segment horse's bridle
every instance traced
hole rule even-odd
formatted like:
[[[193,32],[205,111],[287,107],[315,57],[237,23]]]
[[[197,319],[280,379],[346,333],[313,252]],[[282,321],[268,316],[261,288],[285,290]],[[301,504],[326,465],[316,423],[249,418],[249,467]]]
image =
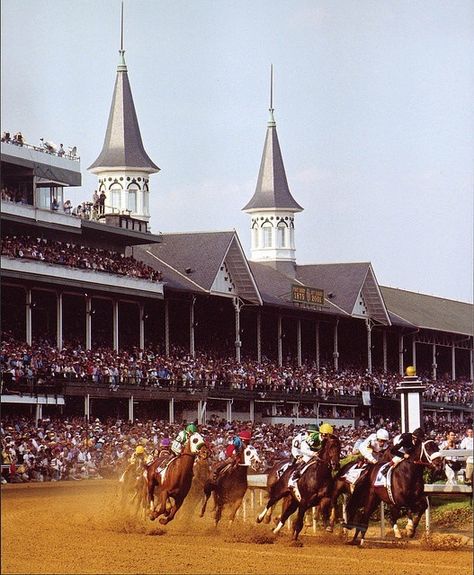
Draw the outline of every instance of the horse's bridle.
[[[440,452],[437,451],[430,455],[426,449],[426,444],[430,442],[434,442],[433,440],[429,440],[421,443],[421,451],[419,460],[412,461],[414,464],[421,465],[429,467],[435,467],[433,460],[442,457]],[[427,461],[423,461],[423,457],[425,457]]]

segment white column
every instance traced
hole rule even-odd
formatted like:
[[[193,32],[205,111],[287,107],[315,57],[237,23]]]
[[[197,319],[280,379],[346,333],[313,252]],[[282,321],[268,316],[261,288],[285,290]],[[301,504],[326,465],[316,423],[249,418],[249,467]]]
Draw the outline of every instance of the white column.
[[[319,320],[315,322],[315,357],[317,372],[319,372],[320,368],[320,324]]]
[[[139,304],[139,346],[142,351],[145,347],[145,323],[146,315],[144,310],[144,306],[143,304]]]
[[[371,338],[372,325],[370,319],[366,319],[367,337],[367,369],[369,374],[373,373],[372,372],[372,336]]]
[[[194,316],[196,296],[192,296],[190,303],[189,312],[189,329],[190,351],[190,355],[195,358],[195,320]]]
[[[42,404],[38,403],[36,405],[35,423],[35,427],[39,426],[38,425],[38,420],[42,419],[42,412],[43,414],[42,407],[43,407]]]
[[[241,360],[241,349],[240,326],[240,316],[241,302],[238,297],[233,298],[233,302],[235,314],[235,353],[236,360],[239,364]]]
[[[198,403],[198,424],[204,424],[206,423],[206,419],[207,401],[203,400],[199,400]]]
[[[56,324],[57,332],[56,336],[57,340],[57,348],[62,351],[63,345],[63,304],[62,293],[58,292],[56,296]]]
[[[400,334],[399,337],[399,344],[398,348],[399,352],[399,373],[402,377],[404,374],[404,336]]]
[[[470,359],[470,377],[471,383],[474,379],[474,353],[472,347],[471,348],[469,351]]]
[[[231,422],[232,420],[232,407],[233,399],[230,399],[226,401],[226,417],[228,422]]]
[[[164,332],[165,346],[165,355],[168,357],[170,353],[170,348],[169,325],[169,300],[166,299],[164,303],[164,328],[165,334]]]
[[[256,422],[255,421],[255,401],[252,399],[251,398],[249,405],[249,418],[252,423]]]
[[[90,418],[90,396],[88,393],[84,398],[84,415],[88,421]]]
[[[32,309],[33,305],[32,300],[32,294],[31,289],[27,288],[26,291],[25,314],[26,314],[26,342],[30,347],[32,344]]]
[[[113,304],[113,347],[114,351],[119,351],[119,301],[114,299]]]
[[[453,382],[456,378],[456,349],[454,343],[453,342],[451,349],[451,351],[452,377]]]
[[[339,320],[336,320],[336,322],[334,326],[334,349],[333,353],[334,367],[335,371],[338,371],[338,366],[339,368],[338,361],[339,356],[338,347],[338,326]]]
[[[387,373],[388,368],[387,361],[387,333],[385,329],[383,332],[383,369],[384,373]]]
[[[129,399],[128,404],[128,418],[131,423],[135,422],[134,421],[134,398],[132,395]]]
[[[283,361],[282,355],[283,357],[282,348],[282,317],[280,311],[278,315],[277,333],[278,357],[278,364],[281,368]]]
[[[298,367],[301,367],[302,363],[302,340],[301,323],[301,319],[298,319],[297,322],[297,363]]]
[[[91,350],[92,346],[92,300],[90,296],[86,295],[85,304],[85,344],[87,350]]]
[[[257,311],[256,324],[256,335],[257,355],[257,362],[261,364],[261,311],[259,310]]]
[[[433,381],[437,381],[437,366],[436,349],[436,345],[434,342],[432,345],[432,377]]]
[[[170,398],[169,401],[169,423],[172,424],[174,423],[174,398]]]

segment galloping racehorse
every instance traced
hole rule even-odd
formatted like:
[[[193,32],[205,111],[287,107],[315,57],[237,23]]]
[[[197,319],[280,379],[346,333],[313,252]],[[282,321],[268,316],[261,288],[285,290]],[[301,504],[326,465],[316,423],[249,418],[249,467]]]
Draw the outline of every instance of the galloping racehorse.
[[[193,433],[184,444],[182,452],[168,463],[165,468],[161,469],[162,460],[158,459],[149,465],[146,470],[148,494],[148,502],[150,509],[150,519],[153,520],[161,516],[160,523],[165,524],[171,521],[182,504],[190,489],[193,476],[193,467],[196,456],[204,445],[204,438],[198,433]],[[154,499],[155,487],[158,487],[158,504],[155,510]],[[170,497],[173,501],[168,510]]]
[[[305,512],[312,507],[319,506],[326,526],[328,522],[330,506],[330,498],[333,483],[332,470],[336,470],[339,464],[341,445],[339,439],[333,435],[328,435],[322,442],[321,450],[307,463],[302,467],[301,476],[297,484],[298,490],[292,490],[286,481],[286,486],[281,485],[281,490],[268,500],[265,511],[260,514],[262,520],[267,509],[271,508],[279,499],[285,497],[281,516],[278,525],[272,530],[275,534],[279,532],[288,518],[298,509],[297,517],[293,525],[292,538],[296,540],[303,527]]]
[[[385,479],[380,471],[389,463],[381,462],[374,464],[368,475],[367,488],[360,493],[356,490],[350,499],[347,508],[347,529],[355,528],[355,534],[349,544],[358,545],[357,537],[361,534],[360,544],[363,544],[368,525],[369,519],[380,501],[387,503],[391,507],[390,518],[396,538],[402,537],[396,525],[402,508],[408,509],[409,517],[407,528],[407,533],[410,538],[414,537],[419,522],[427,507],[427,502],[424,492],[423,467],[433,467],[438,470],[442,465],[443,459],[439,452],[438,445],[432,440],[418,441],[414,450],[407,459],[402,460],[394,469],[389,471]],[[362,505],[363,513],[359,524],[354,523],[355,514]]]
[[[285,498],[289,500],[284,502],[288,504],[291,496],[288,486],[288,482],[295,467],[294,459],[286,458],[275,463],[267,472],[267,489],[269,493],[269,499],[266,506],[262,512],[257,516],[256,521],[258,523],[264,522],[268,524],[271,520],[272,512],[275,505],[280,499]]]
[[[223,507],[227,504],[230,510],[229,518],[229,522],[232,523],[246,493],[248,484],[247,481],[247,474],[249,467],[254,467],[259,463],[260,459],[256,450],[253,446],[249,445],[243,451],[240,455],[240,461],[236,464],[230,464],[229,468],[224,468],[215,482],[209,480],[205,483],[204,488],[205,500],[201,510],[200,517],[203,517],[211,493],[214,493],[215,511],[214,519],[216,527],[222,517]]]

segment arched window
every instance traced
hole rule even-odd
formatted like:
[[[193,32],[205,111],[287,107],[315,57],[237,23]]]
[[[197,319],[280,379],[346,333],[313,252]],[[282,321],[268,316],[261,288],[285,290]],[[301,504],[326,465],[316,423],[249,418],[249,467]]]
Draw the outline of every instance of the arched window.
[[[127,204],[127,209],[132,213],[136,213],[137,211],[137,199],[139,187],[135,184],[132,184],[128,187],[127,192],[128,199]]]
[[[259,234],[258,225],[255,221],[252,226],[252,232],[251,230],[252,238],[252,245],[255,249],[259,247]]]
[[[110,189],[109,194],[110,202],[114,212],[117,210],[120,210],[121,204],[121,192],[122,192],[121,188],[117,186],[114,186]]]
[[[288,228],[285,222],[279,222],[277,229],[277,247],[282,248],[284,248],[288,246]]]
[[[150,215],[149,214],[149,193],[148,188],[146,185],[143,194],[143,214],[146,216]]]
[[[266,248],[271,248],[272,246],[272,233],[273,229],[271,224],[269,223],[265,223],[262,228],[263,234],[263,247]]]

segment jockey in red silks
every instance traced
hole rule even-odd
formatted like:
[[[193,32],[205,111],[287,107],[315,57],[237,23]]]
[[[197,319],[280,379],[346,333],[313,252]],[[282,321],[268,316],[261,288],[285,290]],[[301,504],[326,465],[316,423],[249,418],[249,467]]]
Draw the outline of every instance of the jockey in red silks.
[[[219,475],[222,470],[230,465],[234,466],[239,464],[241,461],[241,454],[248,445],[251,439],[251,432],[246,429],[240,431],[238,435],[233,438],[231,443],[227,446],[225,451],[226,459],[217,465],[214,470],[212,479],[215,483]]]

